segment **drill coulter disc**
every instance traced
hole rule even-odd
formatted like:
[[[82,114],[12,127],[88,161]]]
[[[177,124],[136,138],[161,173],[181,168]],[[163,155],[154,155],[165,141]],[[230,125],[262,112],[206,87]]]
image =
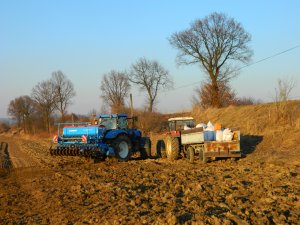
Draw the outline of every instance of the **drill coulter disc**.
[[[68,156],[68,152],[69,148],[65,147],[67,148],[64,148],[63,155],[64,156]]]
[[[85,148],[81,149],[80,146],[72,145],[68,146],[57,146],[54,148],[50,148],[50,153],[51,155],[60,156],[78,156],[88,158],[95,158],[99,157],[99,150],[97,147],[91,146],[86,146]]]
[[[63,148],[62,153],[61,152],[62,156],[64,156],[66,155],[67,148]]]
[[[77,156],[77,149],[73,148],[75,149],[72,149],[72,156]]]

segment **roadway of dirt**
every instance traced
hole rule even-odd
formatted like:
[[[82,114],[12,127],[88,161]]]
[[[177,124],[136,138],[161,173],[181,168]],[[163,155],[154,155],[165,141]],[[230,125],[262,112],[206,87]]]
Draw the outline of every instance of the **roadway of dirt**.
[[[0,151],[0,159],[2,167],[0,171],[0,224],[299,224],[300,218],[300,182],[299,178],[300,166],[300,149],[287,151],[271,150],[263,154],[255,152],[238,161],[220,160],[205,164],[196,161],[193,165],[183,159],[171,162],[166,159],[133,160],[123,163],[108,161],[94,164],[83,159],[75,157],[51,157],[48,153],[49,143],[45,141],[34,141],[0,136],[0,141],[9,143],[7,149],[3,145]]]

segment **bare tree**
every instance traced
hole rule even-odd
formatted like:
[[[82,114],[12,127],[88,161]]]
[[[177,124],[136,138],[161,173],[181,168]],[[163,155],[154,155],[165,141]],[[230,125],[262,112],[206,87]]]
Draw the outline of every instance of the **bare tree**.
[[[101,97],[105,102],[107,104],[111,107],[111,111],[114,113],[121,111],[124,108],[125,104],[125,97],[127,97],[129,93],[130,89],[130,84],[128,80],[128,78],[125,73],[112,70],[107,74],[105,74],[101,82],[100,88],[101,92]]]
[[[50,133],[50,127],[51,115],[53,112],[55,108],[56,95],[56,91],[54,83],[50,80],[46,80],[48,81],[43,81],[39,83],[32,89],[32,94],[31,92],[32,99],[36,102],[39,109],[42,112],[45,125],[48,132]]]
[[[64,121],[64,118],[66,113],[67,107],[71,104],[71,100],[75,95],[74,87],[72,82],[64,75],[62,71],[57,71],[52,73],[51,82],[53,82],[55,89],[56,96],[55,107],[60,113],[61,115],[61,121]]]
[[[192,23],[190,28],[183,31],[174,33],[170,38],[169,41],[172,46],[179,50],[176,63],[186,65],[199,63],[202,68],[206,73],[207,77],[211,84],[212,92],[212,106],[217,107],[221,106],[219,87],[220,82],[227,82],[237,74],[234,63],[238,62],[245,63],[250,61],[252,53],[248,45],[251,39],[250,34],[246,32],[240,23],[222,13],[213,13],[201,20],[197,20]]]
[[[168,71],[161,66],[157,61],[151,61],[144,58],[140,58],[136,63],[132,65],[130,71],[128,75],[129,79],[132,83],[137,84],[142,91],[146,91],[148,95],[148,105],[149,103],[148,111],[152,113],[155,102],[157,99],[158,92],[161,90],[165,90],[169,89],[173,87],[173,82],[170,76]]]
[[[34,101],[28,96],[21,96],[13,100],[11,100],[7,111],[10,116],[11,116],[18,121],[17,122],[18,126],[22,125],[24,131],[26,134],[29,130],[30,132],[31,124],[31,118],[36,109]]]
[[[15,119],[17,123],[18,127],[20,127],[22,122],[22,117],[23,119],[21,107],[20,100],[19,98],[15,98],[15,99],[10,101],[7,111],[8,115]]]
[[[212,93],[213,89],[211,84],[209,83],[202,82],[200,86],[201,87],[199,87],[195,89],[195,94],[193,97],[193,101],[194,105],[199,105],[204,108],[208,108],[212,106],[213,104],[213,97]],[[223,107],[233,104],[236,102],[236,95],[235,93],[226,82],[219,82],[218,84],[219,90],[220,106]]]
[[[290,99],[290,95],[292,91],[296,86],[296,81],[292,78],[286,78],[284,79],[278,79],[278,85],[276,89],[275,87],[275,98],[274,100],[276,108],[276,121],[282,120],[286,121],[287,120],[292,124],[293,122],[293,118],[292,120],[293,114],[294,114],[293,109],[288,107],[288,100]]]
[[[288,101],[290,97],[291,91],[295,88],[296,84],[295,80],[292,78],[287,78],[285,79],[278,79],[277,83],[278,83],[277,89],[276,87],[275,90],[275,102]]]

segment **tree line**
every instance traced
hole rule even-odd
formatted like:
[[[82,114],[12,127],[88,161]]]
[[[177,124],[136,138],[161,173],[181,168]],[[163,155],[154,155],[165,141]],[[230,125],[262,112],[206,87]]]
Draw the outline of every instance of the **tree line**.
[[[178,54],[176,59],[178,65],[184,65],[197,64],[203,69],[205,80],[194,91],[193,104],[198,105],[204,108],[213,107],[224,107],[233,104],[252,104],[256,101],[251,98],[238,98],[235,92],[230,86],[230,81],[238,75],[237,63],[247,64],[251,59],[253,53],[249,46],[251,40],[251,36],[242,26],[239,22],[223,13],[217,13],[215,12],[204,18],[193,21],[189,28],[179,32],[176,32],[168,39],[171,46],[178,50]],[[136,63],[132,65],[129,72],[118,72],[114,70],[105,75],[101,83],[102,99],[111,107],[112,111],[117,111],[124,107],[124,100],[128,95],[130,88],[130,82],[138,86],[141,91],[146,91],[147,95],[148,111],[152,112],[160,90],[167,90],[173,87],[173,81],[167,70],[162,67],[157,61],[151,61],[141,57]]]
[[[193,104],[198,105],[204,108],[211,107],[223,107],[232,104],[250,104],[254,102],[252,98],[246,98],[242,99],[238,98],[230,86],[230,81],[238,75],[237,65],[240,63],[246,64],[250,61],[253,54],[249,46],[251,40],[251,36],[242,26],[239,22],[223,13],[213,13],[201,19],[198,19],[191,23],[190,27],[182,31],[173,33],[168,40],[171,46],[178,50],[178,54],[176,60],[178,65],[184,65],[197,64],[202,68],[205,80],[194,91]],[[104,103],[110,107],[110,111],[114,113],[126,110],[126,100],[130,92],[132,86],[138,87],[141,92],[145,92],[147,101],[147,112],[153,112],[160,92],[168,90],[174,87],[173,79],[167,70],[156,60],[150,60],[144,57],[142,57],[132,64],[128,70],[120,71],[113,70],[103,75],[100,85],[101,97]],[[50,79],[40,82],[32,88],[31,95],[20,96],[11,101],[7,111],[9,115],[16,119],[19,126],[22,126],[25,132],[30,132],[38,126],[33,126],[34,121],[43,121],[43,123],[39,123],[39,128],[50,132],[51,123],[53,120],[52,116],[54,112],[59,112],[60,117],[60,121],[65,121],[68,106],[72,103],[72,99],[76,94],[72,82],[64,75],[62,71],[53,72]]]
[[[59,70],[60,71],[53,72],[51,78],[47,80],[40,82],[33,87],[30,96],[26,95],[18,97],[10,101],[7,111],[9,115],[15,119],[17,123],[18,127],[22,127],[25,133],[31,133],[35,131],[35,129],[39,129],[46,130],[49,134],[50,132],[51,123],[53,119],[52,114],[56,111],[60,113],[60,121],[64,121],[67,111],[67,107],[72,103],[71,100],[76,94],[73,83],[69,80],[63,72]]]

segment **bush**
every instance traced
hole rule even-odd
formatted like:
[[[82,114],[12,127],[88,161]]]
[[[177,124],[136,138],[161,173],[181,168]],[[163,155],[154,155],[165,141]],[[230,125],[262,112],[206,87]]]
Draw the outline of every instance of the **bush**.
[[[4,122],[0,122],[0,133],[6,132],[10,130],[10,127],[8,123]]]

